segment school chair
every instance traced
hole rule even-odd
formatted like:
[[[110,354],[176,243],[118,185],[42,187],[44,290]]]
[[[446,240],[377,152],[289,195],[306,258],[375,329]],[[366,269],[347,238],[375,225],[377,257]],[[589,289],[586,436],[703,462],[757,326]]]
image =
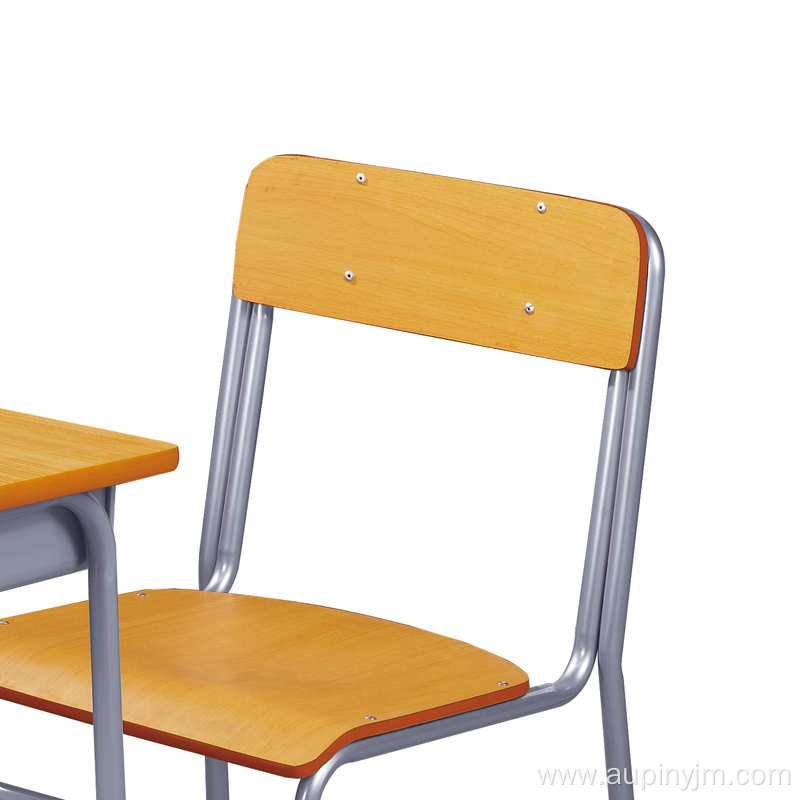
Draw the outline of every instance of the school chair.
[[[0,620],[0,698],[94,724],[97,797],[109,800],[124,798],[122,732],[206,756],[207,800],[228,800],[228,762],[299,780],[297,800],[318,800],[333,772],[342,765],[565,705],[581,691],[598,660],[606,758],[611,800],[633,797],[627,718],[621,661],[662,303],[664,264],[659,239],[646,221],[623,208],[563,196],[345,162],[281,155],[256,166],[246,188],[236,248],[233,287],[200,550],[198,590],[146,590],[117,596],[113,524],[114,486],[176,468],[175,446],[7,411],[0,418],[0,590],[88,568],[89,600]],[[239,566],[264,386],[274,306],[604,369],[610,372],[573,649],[560,678],[531,686],[524,671],[504,659],[459,641],[382,619],[301,603],[229,594]],[[0,800],[46,797],[34,792],[0,783]]]

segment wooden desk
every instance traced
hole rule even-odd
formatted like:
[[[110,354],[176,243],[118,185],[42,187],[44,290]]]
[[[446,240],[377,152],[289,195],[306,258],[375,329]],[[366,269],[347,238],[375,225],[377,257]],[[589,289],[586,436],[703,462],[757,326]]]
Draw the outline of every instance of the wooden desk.
[[[116,551],[110,515],[115,485],[174,470],[178,463],[178,447],[167,443],[0,409],[0,590],[21,586],[88,568],[92,695],[97,797],[106,800],[125,800],[123,763]],[[0,783],[0,795],[15,800],[46,796]]]
[[[173,444],[6,410],[0,409],[0,510],[112,486],[174,470],[178,463],[178,448]]]

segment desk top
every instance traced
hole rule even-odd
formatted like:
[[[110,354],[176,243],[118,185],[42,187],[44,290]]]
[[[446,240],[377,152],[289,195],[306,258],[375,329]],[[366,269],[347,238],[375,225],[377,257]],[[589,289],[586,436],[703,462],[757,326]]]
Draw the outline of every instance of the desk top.
[[[6,410],[0,409],[0,510],[120,484],[174,470],[178,463],[178,448],[173,444]]]

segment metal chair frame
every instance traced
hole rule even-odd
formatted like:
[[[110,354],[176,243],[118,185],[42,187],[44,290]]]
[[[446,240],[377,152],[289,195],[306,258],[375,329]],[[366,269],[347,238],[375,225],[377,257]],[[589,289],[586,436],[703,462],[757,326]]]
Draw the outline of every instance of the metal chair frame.
[[[557,681],[533,686],[523,697],[461,714],[354,741],[341,749],[316,773],[300,780],[295,800],[319,800],[328,781],[339,766],[561,706],[578,696],[598,659],[607,771],[618,780],[608,782],[609,800],[630,800],[633,796],[631,761],[623,674],[621,664],[661,314],[664,276],[663,252],[657,234],[645,220],[635,215],[645,230],[648,246],[647,284],[640,345],[636,365],[631,371],[615,370],[610,372],[573,649],[566,668]],[[199,587],[207,591],[229,592],[238,571],[255,453],[273,319],[273,307],[246,302],[232,296],[200,549]],[[227,763],[206,758],[207,800],[229,800]]]
[[[296,800],[318,800],[339,766],[564,705],[580,693],[598,660],[607,771],[618,779],[607,783],[610,800],[631,800],[633,789],[622,658],[633,557],[660,324],[665,262],[659,239],[647,221],[637,216],[646,234],[648,249],[646,294],[638,357],[633,370],[610,372],[573,649],[563,674],[554,682],[533,686],[524,696],[484,708],[355,741],[342,748],[314,774],[299,780]],[[29,551],[0,578],[0,590],[88,568],[96,782],[98,799],[125,800],[117,608],[116,560],[113,530],[114,487],[0,512],[0,530],[14,549],[32,526],[54,541],[70,543],[53,564],[31,571]],[[231,302],[199,558],[199,586],[206,591],[229,592],[239,566],[265,380],[274,309],[234,298]],[[206,757],[206,800],[229,800],[227,763]],[[0,783],[0,800],[55,800],[43,794]]]

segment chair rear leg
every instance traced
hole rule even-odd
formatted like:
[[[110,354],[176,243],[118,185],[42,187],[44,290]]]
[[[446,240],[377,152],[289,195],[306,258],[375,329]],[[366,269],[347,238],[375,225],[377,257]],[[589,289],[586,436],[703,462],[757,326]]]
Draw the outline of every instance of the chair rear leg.
[[[604,664],[601,658],[598,663],[606,765],[606,777],[609,800],[634,800],[633,781],[625,694],[624,679],[620,663]]]
[[[229,800],[228,764],[226,762],[206,757],[205,762],[206,796],[206,800]]]

